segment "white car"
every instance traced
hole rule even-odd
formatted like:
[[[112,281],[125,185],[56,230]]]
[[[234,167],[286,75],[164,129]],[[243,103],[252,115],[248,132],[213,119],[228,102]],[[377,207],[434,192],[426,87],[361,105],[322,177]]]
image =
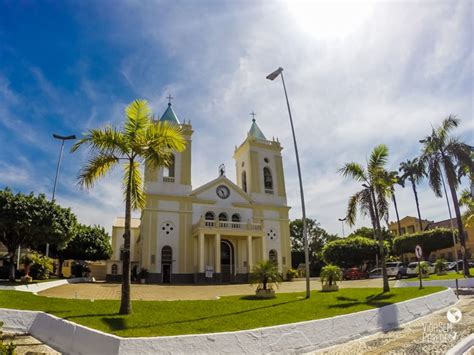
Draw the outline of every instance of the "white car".
[[[402,262],[388,262],[387,264],[386,262],[387,273],[388,277],[394,277],[398,279],[402,278],[402,276],[404,276],[407,274],[407,270],[405,266]]]
[[[406,273],[408,277],[413,276],[418,276],[417,270],[418,264],[418,262],[412,262],[408,264],[407,268]],[[431,263],[428,262],[428,272],[429,274],[433,274],[435,272],[434,267]]]
[[[375,268],[370,271],[368,275],[369,278],[381,278],[382,276],[382,269],[380,268]]]

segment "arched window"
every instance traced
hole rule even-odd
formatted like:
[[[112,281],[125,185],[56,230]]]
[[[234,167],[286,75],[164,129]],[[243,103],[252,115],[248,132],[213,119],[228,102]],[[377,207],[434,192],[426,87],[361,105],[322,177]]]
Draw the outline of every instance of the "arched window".
[[[111,267],[111,274],[113,275],[117,275],[118,271],[118,267],[117,264],[113,264]]]
[[[247,182],[246,171],[243,171],[242,174],[242,187],[243,191],[247,192]]]
[[[234,213],[231,218],[232,220],[232,222],[240,222],[241,220],[241,218],[239,214],[238,213]]]
[[[269,168],[268,167],[264,167],[263,169],[264,181],[265,193],[273,194],[273,181],[271,172]]]
[[[206,212],[205,216],[205,220],[209,220],[213,221],[215,218],[215,214],[213,212],[209,211],[207,212]]]
[[[226,213],[222,212],[221,212],[218,217],[219,221],[228,221],[228,215]]]
[[[172,262],[172,248],[169,246],[165,246],[162,248],[161,255],[161,260],[162,264],[171,264]]]
[[[175,176],[175,157],[173,154],[171,157],[168,165],[164,167],[163,173],[163,177],[166,178],[174,178]]]
[[[269,251],[269,259],[272,263],[277,264],[278,264],[278,262],[277,251],[273,249]]]

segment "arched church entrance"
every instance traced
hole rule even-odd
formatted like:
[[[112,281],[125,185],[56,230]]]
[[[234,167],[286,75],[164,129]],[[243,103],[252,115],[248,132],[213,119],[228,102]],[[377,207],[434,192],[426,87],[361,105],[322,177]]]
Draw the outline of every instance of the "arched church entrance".
[[[221,243],[221,281],[224,283],[229,283],[232,281],[232,277],[234,270],[235,259],[234,256],[234,249],[231,243],[224,239]]]

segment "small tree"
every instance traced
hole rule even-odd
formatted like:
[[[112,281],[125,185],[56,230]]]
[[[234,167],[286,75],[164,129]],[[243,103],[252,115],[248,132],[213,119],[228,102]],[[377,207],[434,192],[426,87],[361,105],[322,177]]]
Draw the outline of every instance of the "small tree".
[[[446,272],[446,262],[444,259],[440,258],[438,258],[435,263],[434,265],[435,271],[438,274],[442,274]]]
[[[59,275],[62,276],[62,267],[64,260],[68,259],[93,261],[106,260],[110,258],[113,252],[110,241],[110,235],[105,230],[105,229],[99,226],[94,226],[78,225],[74,237],[70,240],[65,248],[58,250],[59,268]]]
[[[342,272],[340,268],[338,266],[334,265],[328,265],[324,267],[323,266],[320,277],[321,281],[323,284],[327,284],[329,286],[336,285],[336,282],[342,280]]]
[[[72,235],[76,222],[76,218],[69,209],[65,209],[46,199],[45,195],[41,194],[36,197],[32,192],[28,195],[21,193],[13,194],[8,188],[0,191],[0,241],[6,246],[10,262],[10,267],[9,278],[10,282],[15,282],[15,269],[14,260],[15,254],[20,246],[30,247],[49,242],[59,244],[66,242]]]
[[[257,292],[260,290],[272,290],[274,285],[278,286],[282,280],[282,276],[278,271],[278,266],[273,262],[269,260],[265,260],[260,262],[254,267],[253,272],[251,276],[251,282],[258,284],[257,288]]]

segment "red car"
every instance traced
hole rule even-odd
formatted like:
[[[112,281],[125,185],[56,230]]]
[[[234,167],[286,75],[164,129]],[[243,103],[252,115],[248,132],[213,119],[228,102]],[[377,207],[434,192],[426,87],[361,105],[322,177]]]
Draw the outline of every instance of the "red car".
[[[343,272],[343,279],[346,280],[354,280],[363,279],[367,278],[367,273],[360,270],[359,268],[355,267],[354,268],[346,269]]]

